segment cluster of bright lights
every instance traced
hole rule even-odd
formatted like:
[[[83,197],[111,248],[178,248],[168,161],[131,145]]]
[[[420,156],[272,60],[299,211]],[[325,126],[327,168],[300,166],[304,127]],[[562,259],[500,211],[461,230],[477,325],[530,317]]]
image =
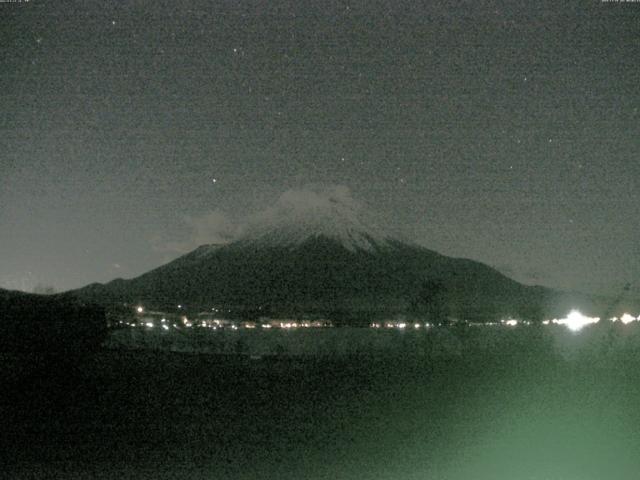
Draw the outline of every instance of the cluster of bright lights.
[[[574,331],[579,331],[587,325],[594,324],[600,321],[600,317],[588,317],[576,310],[572,310],[565,318],[559,319],[555,319],[551,320],[552,323],[566,326],[569,330]]]
[[[197,326],[215,329],[227,326],[234,330],[242,329],[253,329],[257,327],[264,329],[278,328],[287,329],[332,326],[325,321],[297,321],[291,320],[273,321],[269,323],[243,322],[239,325],[225,320],[211,319],[203,319],[194,324]],[[543,326],[553,324],[566,326],[570,330],[576,332],[588,325],[594,324],[600,321],[600,317],[587,317],[577,310],[573,310],[564,318],[551,320],[547,319],[542,321]],[[411,326],[417,330],[423,327],[427,328],[431,327],[431,323],[408,323],[404,321],[388,321],[384,322],[372,322],[369,326],[376,329],[382,328],[403,330]],[[468,322],[469,326],[490,326],[501,325],[511,327],[521,325],[531,325],[533,322],[509,318],[496,322]],[[618,317],[609,318],[610,322],[619,322],[626,325],[636,321],[640,322],[640,315],[636,317],[627,312]],[[143,317],[136,322],[118,322],[133,327],[137,326],[156,327],[155,323]],[[181,316],[181,326],[189,328],[194,325],[186,316]],[[136,314],[145,314],[145,309],[141,304],[135,307]],[[163,317],[160,324],[164,330],[169,330],[167,319]],[[172,323],[173,328],[180,328],[176,323]],[[219,312],[218,308],[213,307],[212,311]],[[179,304],[177,309],[182,309],[183,305]],[[152,314],[159,314],[159,312],[148,312]]]
[[[285,320],[287,321],[272,322],[269,324],[263,324],[262,327],[265,328],[272,328],[272,327],[284,329],[309,328],[321,328],[330,327],[333,325],[329,322],[320,320],[308,321],[301,321]]]
[[[220,319],[213,319],[207,316],[205,318],[201,318],[202,314],[196,324],[196,325],[203,328],[209,328],[215,330],[224,326],[230,322]]]
[[[615,317],[609,319],[613,322],[619,321],[624,324],[626,325],[635,321],[640,321],[640,315],[637,317],[632,316],[631,314],[625,313],[619,318]]]
[[[496,326],[500,326],[505,324],[505,320],[500,322],[467,322],[467,326],[468,325],[472,327],[479,327]]]
[[[171,323],[168,319],[163,317],[158,321],[148,318],[143,317],[137,321],[131,322],[120,321],[120,325],[125,325],[133,327],[140,326],[145,326],[151,328],[159,326],[166,330],[171,326],[178,329],[195,327],[216,330],[222,330],[226,329],[237,330],[243,329],[254,330],[258,328],[267,329],[277,328],[282,329],[313,328],[324,328],[333,326],[330,322],[324,320],[304,321],[285,320],[279,321],[272,321],[268,323],[263,323],[256,321],[249,321],[235,322],[223,319],[200,318],[191,320],[183,315],[178,323]]]
[[[412,324],[401,321],[388,321],[383,323],[381,322],[373,322],[369,324],[369,327],[375,329],[385,328],[388,329],[400,329],[402,330],[407,328],[410,326],[417,330],[423,328],[428,328],[432,325],[428,322],[424,323],[425,324],[416,322]]]

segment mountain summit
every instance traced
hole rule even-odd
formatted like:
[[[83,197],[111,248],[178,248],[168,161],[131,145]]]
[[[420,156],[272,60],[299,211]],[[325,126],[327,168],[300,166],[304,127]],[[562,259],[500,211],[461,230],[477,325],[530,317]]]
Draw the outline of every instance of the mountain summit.
[[[118,279],[104,285],[94,284],[74,292],[82,298],[104,304],[126,302],[138,302],[158,308],[175,308],[179,303],[197,311],[219,306],[231,315],[250,317],[265,315],[285,317],[311,315],[328,317],[339,323],[366,323],[372,320],[400,314],[415,318],[455,318],[478,321],[493,321],[510,317],[529,319],[562,316],[571,308],[581,307],[585,313],[594,311],[593,302],[586,296],[571,296],[542,287],[522,285],[486,265],[470,260],[444,256],[421,246],[400,241],[370,221],[365,211],[344,186],[286,192],[272,207],[249,219],[243,233],[236,241],[221,245],[204,245],[173,261],[131,280]]]
[[[264,211],[251,219],[240,241],[245,244],[256,244],[274,247],[296,247],[313,238],[322,238],[334,240],[351,252],[358,250],[372,251],[376,248],[388,245],[393,236],[376,225],[359,203],[354,200],[346,187],[337,186],[333,187],[311,187],[303,190],[287,192],[281,196],[275,206]]]

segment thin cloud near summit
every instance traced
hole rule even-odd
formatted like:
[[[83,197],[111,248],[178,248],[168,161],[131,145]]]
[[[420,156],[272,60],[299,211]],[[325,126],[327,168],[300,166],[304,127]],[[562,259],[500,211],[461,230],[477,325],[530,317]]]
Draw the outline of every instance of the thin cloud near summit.
[[[320,219],[337,215],[354,224],[375,225],[363,204],[354,198],[349,187],[342,185],[306,185],[300,188],[294,188],[283,192],[271,206],[240,219],[232,219],[222,209],[216,209],[198,216],[188,216],[183,219],[189,233],[184,240],[154,241],[154,250],[163,252],[186,253],[204,244],[222,244],[229,243],[245,235],[292,223],[307,223],[311,219]]]

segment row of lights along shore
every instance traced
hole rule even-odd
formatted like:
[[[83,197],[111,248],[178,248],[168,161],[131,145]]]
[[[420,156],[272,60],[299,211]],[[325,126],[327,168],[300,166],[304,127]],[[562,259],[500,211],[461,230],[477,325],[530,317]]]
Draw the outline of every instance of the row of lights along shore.
[[[197,319],[190,319],[183,314],[179,319],[168,320],[169,315],[161,312],[148,312],[147,321],[137,322],[119,322],[131,326],[143,326],[149,328],[153,328],[157,326],[153,316],[160,317],[159,325],[161,329],[199,327],[203,328],[236,330],[241,329],[254,329],[259,328],[264,329],[279,328],[284,329],[307,328],[323,328],[333,326],[331,322],[326,320],[319,320],[263,319],[256,321],[232,321],[224,319],[211,318],[210,314],[200,314]],[[549,319],[541,321],[542,325],[562,325],[572,331],[579,331],[586,326],[598,323],[601,318],[586,316],[576,310],[572,310],[566,317],[558,319]],[[383,322],[373,322],[368,325],[375,329],[415,329],[430,328],[435,325],[429,322],[421,323],[412,323],[404,321],[391,320]],[[534,322],[510,318],[495,322],[466,322],[470,326],[487,327],[496,326],[515,327],[521,325],[532,325]],[[640,321],[640,315],[636,316],[625,313],[619,317],[613,317],[608,320],[612,322],[619,322],[625,325],[635,322]],[[134,308],[139,317],[145,314],[145,308],[140,305]],[[218,312],[217,308],[212,308],[213,312]],[[178,309],[183,309],[182,305],[178,305]]]

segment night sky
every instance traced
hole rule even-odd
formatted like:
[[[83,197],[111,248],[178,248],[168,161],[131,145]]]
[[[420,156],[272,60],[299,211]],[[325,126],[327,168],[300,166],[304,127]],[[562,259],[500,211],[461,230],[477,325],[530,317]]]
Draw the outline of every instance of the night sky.
[[[37,285],[51,285],[58,291],[118,277],[131,278],[170,260],[201,243],[227,240],[231,225],[275,202],[282,193],[314,184],[346,186],[390,230],[441,253],[480,260],[525,283],[596,292],[619,292],[628,281],[640,293],[640,270],[640,3],[479,1],[462,2],[344,1],[62,1],[24,0],[20,3],[0,3],[0,287],[31,291]]]

